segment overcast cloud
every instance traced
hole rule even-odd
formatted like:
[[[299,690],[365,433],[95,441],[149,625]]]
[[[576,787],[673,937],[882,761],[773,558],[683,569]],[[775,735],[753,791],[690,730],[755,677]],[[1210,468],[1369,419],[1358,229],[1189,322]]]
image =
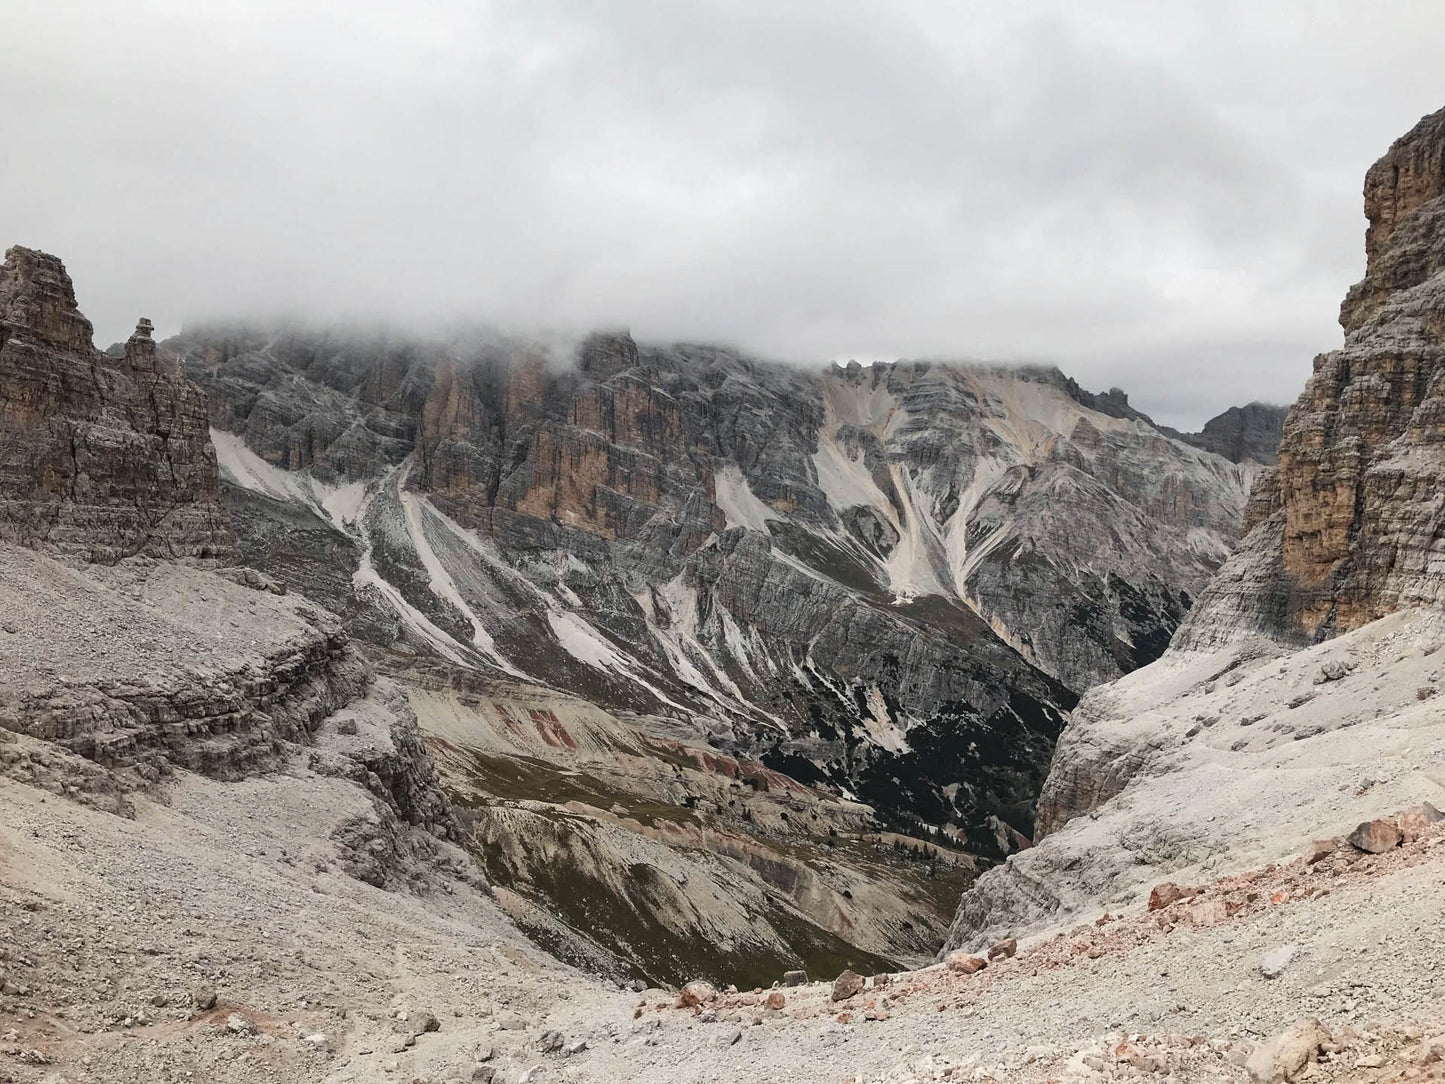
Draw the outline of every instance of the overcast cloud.
[[[1052,361],[1093,389],[1117,384],[1160,420],[1192,426],[1233,402],[1295,398],[1317,352],[1339,343],[1338,301],[1363,271],[1362,172],[1423,114],[1445,106],[1445,6],[1435,2],[968,3],[828,0],[406,0],[0,0],[6,39],[0,73],[0,242],[39,246],[65,258],[102,344],[124,337],[142,313],[168,333],[195,319],[287,312],[322,319],[381,316],[410,324],[462,316],[525,331],[628,325],[640,339],[721,340],[781,360],[922,357]]]

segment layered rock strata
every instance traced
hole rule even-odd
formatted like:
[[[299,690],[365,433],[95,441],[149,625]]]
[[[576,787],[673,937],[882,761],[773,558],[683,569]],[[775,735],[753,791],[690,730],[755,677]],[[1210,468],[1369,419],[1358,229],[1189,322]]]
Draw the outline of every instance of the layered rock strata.
[[[1136,893],[1144,879],[1164,872],[1274,857],[1303,832],[1340,828],[1339,817],[1371,816],[1383,799],[1399,806],[1441,797],[1443,752],[1436,698],[1443,675],[1433,657],[1441,645],[1442,545],[1445,529],[1445,120],[1445,110],[1424,119],[1369,170],[1365,183],[1367,273],[1343,303],[1344,347],[1315,358],[1314,374],[1286,419],[1277,467],[1259,478],[1246,511],[1246,539],[1207,588],[1160,661],[1086,695],[1061,738],[1037,806],[1038,847],[985,875],[962,899],[948,945],[974,943],[1003,928],[1027,928]],[[1216,791],[1229,803],[1248,793],[1237,809],[1223,810]]]
[[[1400,607],[1439,604],[1445,575],[1440,553],[1445,532],[1445,510],[1440,499],[1445,476],[1445,262],[1445,114],[1427,116],[1368,171],[1365,186],[1367,271],[1364,279],[1351,289],[1340,311],[1346,344],[1315,359],[1314,374],[1287,418],[1276,473],[1259,487],[1257,525],[1180,633],[1180,646],[1207,646],[1235,635],[1245,614],[1244,629],[1306,642],[1358,627]]]
[[[141,320],[119,358],[103,354],[93,347],[91,325],[77,309],[72,283],[59,259],[19,246],[10,248],[0,269],[0,539],[108,562],[130,555],[226,558],[234,546],[218,490],[215,461],[209,440],[204,397],[186,378],[158,363],[149,320]]]

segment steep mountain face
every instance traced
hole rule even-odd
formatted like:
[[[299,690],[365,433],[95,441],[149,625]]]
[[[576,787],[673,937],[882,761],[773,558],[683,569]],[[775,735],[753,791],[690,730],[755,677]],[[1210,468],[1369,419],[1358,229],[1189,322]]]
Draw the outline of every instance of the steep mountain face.
[[[339,621],[251,569],[221,566],[235,551],[200,389],[157,359],[147,320],[114,357],[97,352],[62,263],[53,256],[15,247],[0,273],[0,775],[111,812],[134,816],[136,795],[155,796],[182,771],[233,781],[292,766],[305,749],[316,775],[359,783],[370,811],[330,826],[337,862],[376,885],[404,883],[434,858],[456,824],[406,703],[388,683],[378,682]],[[341,748],[318,749],[343,710],[355,721]]]
[[[1445,278],[1445,112],[1426,117],[1369,170],[1365,183],[1367,271],[1342,304],[1345,347],[1319,356],[1305,390],[1290,412],[1279,452],[1279,468],[1256,491],[1249,537],[1181,634],[1183,644],[1202,646],[1252,631],[1308,642],[1358,627],[1398,608],[1439,603],[1442,583],[1438,552],[1445,520],[1439,498],[1445,474],[1445,348]]]
[[[373,640],[550,683],[607,708],[685,717],[718,748],[866,800],[895,824],[954,825],[977,846],[1003,851],[1032,830],[1032,797],[1073,690],[1155,658],[1206,578],[1230,551],[1252,470],[1169,438],[1145,420],[1100,413],[1058,372],[906,363],[809,373],[703,347],[640,347],[625,335],[595,335],[559,365],[527,345],[499,340],[432,342],[315,333],[200,330],[166,344],[207,391],[243,552],[251,562],[309,590]]]
[[[1439,557],[1445,524],[1445,193],[1445,115],[1444,110],[1423,120],[1368,171],[1365,183],[1367,273],[1343,302],[1345,346],[1315,359],[1314,374],[1286,419],[1278,466],[1259,477],[1246,512],[1247,536],[1200,598],[1161,660],[1084,696],[1061,738],[1037,808],[1040,845],[983,876],[962,899],[946,947],[979,943],[1003,929],[1024,930],[1098,905],[1130,900],[1149,879],[1195,877],[1230,864],[1276,858],[1308,836],[1423,799],[1441,802],[1445,740],[1438,706],[1445,567]],[[1233,806],[1242,792],[1255,796],[1246,806]]]
[[[1250,461],[1272,466],[1278,462],[1278,451],[1288,407],[1254,402],[1241,407],[1232,407],[1206,422],[1201,432],[1181,435],[1186,442],[1215,453],[1235,463]]]
[[[99,352],[93,347],[91,325],[78,310],[71,281],[57,258],[17,246],[8,250],[0,272],[0,539],[110,562],[128,555],[225,557],[234,546],[218,490],[215,460],[209,442],[204,399],[197,388],[158,363],[149,321],[143,319],[117,359]]]

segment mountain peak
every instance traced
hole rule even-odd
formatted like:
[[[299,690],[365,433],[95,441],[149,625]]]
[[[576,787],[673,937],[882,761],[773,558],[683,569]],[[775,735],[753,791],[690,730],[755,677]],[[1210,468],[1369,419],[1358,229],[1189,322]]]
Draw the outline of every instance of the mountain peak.
[[[61,259],[50,254],[17,245],[6,250],[4,265],[0,265],[0,322],[36,335],[51,345],[65,349],[82,350],[92,348],[93,327],[79,311],[71,279]]]

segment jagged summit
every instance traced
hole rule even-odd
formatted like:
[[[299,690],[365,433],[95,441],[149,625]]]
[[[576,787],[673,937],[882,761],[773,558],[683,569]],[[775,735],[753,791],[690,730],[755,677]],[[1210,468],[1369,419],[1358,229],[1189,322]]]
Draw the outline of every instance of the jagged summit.
[[[83,352],[92,347],[93,327],[78,309],[72,282],[61,260],[55,256],[17,245],[6,250],[4,265],[0,265],[0,321],[7,329],[7,334],[30,334],[48,345],[64,350]]]
[[[1283,859],[1308,841],[1415,802],[1440,800],[1445,731],[1437,701],[1443,679],[1437,657],[1445,637],[1445,565],[1439,557],[1445,532],[1445,120],[1445,109],[1421,122],[1369,170],[1365,183],[1368,271],[1344,303],[1345,346],[1315,358],[1314,374],[1287,416],[1277,467],[1261,475],[1250,497],[1246,537],[1197,602],[1162,659],[1083,696],[1061,737],[1038,804],[1038,845],[984,875],[962,900],[947,947],[981,943],[1003,931],[1021,932],[1138,899],[1153,881],[1206,879],[1224,869]]]
[[[58,257],[17,246],[10,249],[0,270],[0,538],[106,562],[134,554],[223,558],[232,552],[233,539],[221,504],[217,469],[206,423],[204,396],[185,377],[159,370],[149,321],[142,319],[120,359],[98,352],[92,344],[92,325],[78,310],[71,280]]]
[[[1345,299],[1341,320],[1347,332],[1345,347],[1316,357],[1313,375],[1286,420],[1277,470],[1260,479],[1253,496],[1249,537],[1221,573],[1180,632],[1180,644],[1198,646],[1258,633],[1314,641],[1360,626],[1402,607],[1439,604],[1445,592],[1438,552],[1445,529],[1445,510],[1438,499],[1445,481],[1445,267],[1445,113],[1427,116],[1367,171],[1365,189],[1367,273]]]

